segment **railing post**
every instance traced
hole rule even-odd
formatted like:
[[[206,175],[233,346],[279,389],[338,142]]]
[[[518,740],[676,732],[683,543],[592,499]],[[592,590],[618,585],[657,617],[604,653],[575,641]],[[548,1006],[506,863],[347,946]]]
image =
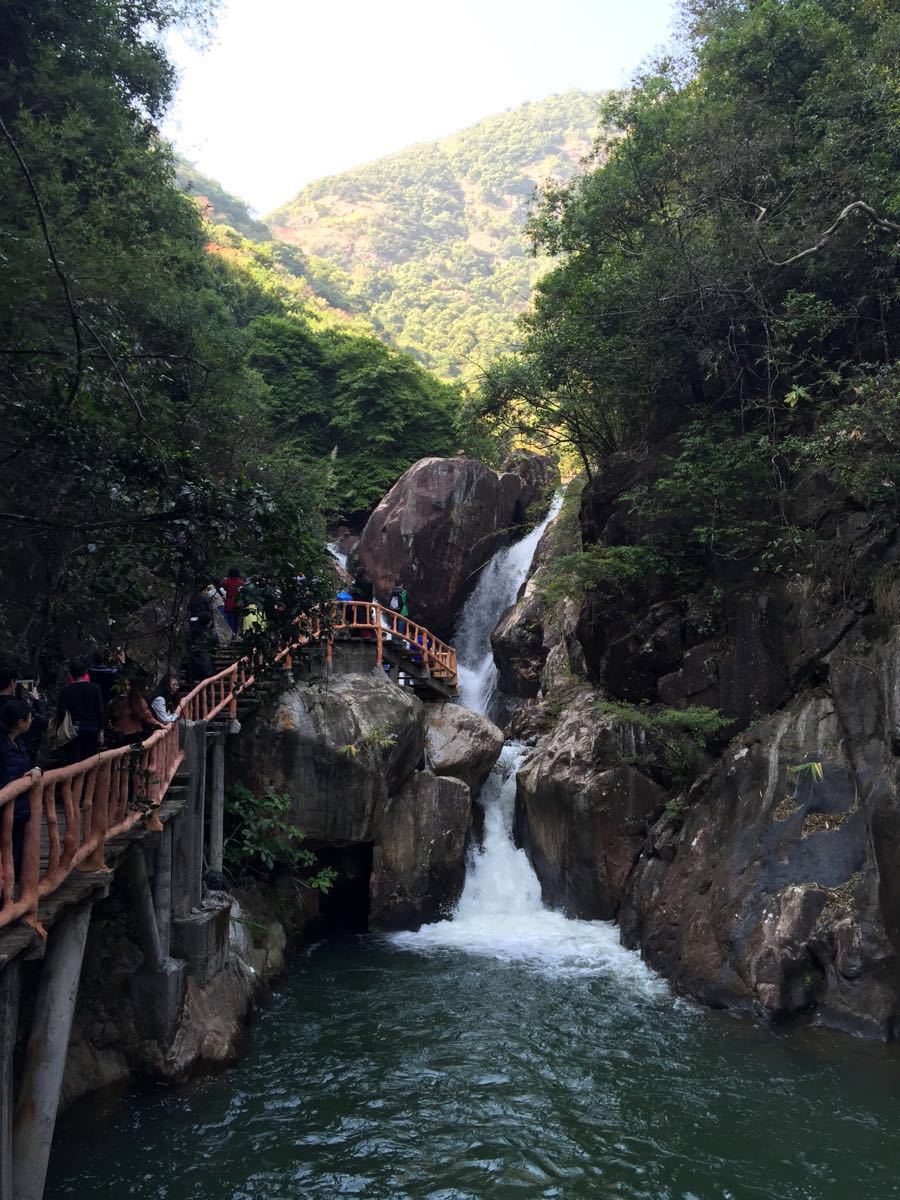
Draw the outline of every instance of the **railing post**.
[[[38,780],[28,792],[30,816],[25,829],[22,862],[20,899],[27,900],[28,908],[25,919],[43,939],[47,935],[38,918],[41,828],[43,813],[43,784]]]
[[[91,840],[95,842],[94,849],[88,858],[81,864],[80,869],[86,872],[105,870],[104,846],[106,833],[109,826],[109,814],[111,771],[111,760],[103,759],[98,767],[92,799],[91,818]]]

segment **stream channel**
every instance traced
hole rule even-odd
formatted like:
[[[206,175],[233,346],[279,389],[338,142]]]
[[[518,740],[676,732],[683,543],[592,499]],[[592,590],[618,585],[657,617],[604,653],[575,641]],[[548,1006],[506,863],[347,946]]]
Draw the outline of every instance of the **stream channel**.
[[[127,1195],[136,1200],[296,1200],[356,1197],[366,1200],[603,1200],[883,1200],[900,1195],[900,1055],[895,1047],[870,1046],[835,1034],[801,1029],[779,1031],[680,1001],[619,939],[612,924],[570,920],[543,907],[535,873],[510,838],[516,771],[526,748],[508,743],[481,797],[486,810],[484,848],[470,860],[464,891],[453,919],[395,936],[343,938],[306,947],[253,1027],[249,1053],[234,1069],[178,1089],[154,1088],[84,1100],[59,1120],[45,1196],[88,1200]],[[488,634],[523,582],[545,523],[487,565],[461,617],[458,631],[463,701],[489,712],[496,684]]]

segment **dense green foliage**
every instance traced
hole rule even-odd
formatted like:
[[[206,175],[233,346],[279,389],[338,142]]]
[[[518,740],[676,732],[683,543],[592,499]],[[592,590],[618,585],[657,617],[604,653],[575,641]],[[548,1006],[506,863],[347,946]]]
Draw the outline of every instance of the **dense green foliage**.
[[[337,874],[333,868],[318,866],[316,854],[303,846],[303,833],[292,821],[293,803],[290,797],[268,786],[260,797],[240,783],[236,783],[227,791],[225,812],[227,831],[223,848],[224,859],[230,870],[238,874],[261,872],[268,874],[277,867],[285,868],[295,873],[305,886],[328,893]]]
[[[667,59],[605,104],[597,167],[566,186],[547,189],[529,228],[537,251],[557,256],[560,264],[537,284],[535,305],[524,321],[524,353],[495,363],[483,391],[482,410],[490,418],[561,434],[593,474],[611,451],[663,450],[661,473],[634,493],[647,529],[659,531],[659,550],[703,572],[710,558],[737,560],[768,553],[767,565],[785,565],[807,548],[791,525],[790,492],[796,480],[817,471],[848,492],[853,502],[896,521],[900,454],[900,273],[900,12],[887,0],[691,0],[684,56]]]
[[[139,630],[170,656],[185,591],[235,561],[283,582],[281,604],[271,604],[269,634],[279,618],[290,619],[290,584],[300,569],[327,582],[322,513],[359,514],[420,452],[451,449],[455,440],[455,393],[357,326],[309,281],[316,269],[289,247],[254,244],[228,228],[205,225],[194,202],[177,186],[172,158],[153,125],[169,100],[173,76],[159,35],[174,22],[209,18],[206,5],[189,0],[88,0],[70,10],[50,0],[17,0],[3,9],[6,69],[0,82],[0,382],[2,397],[0,501],[4,587],[0,605],[0,653],[37,665],[92,641],[118,642]],[[347,281],[323,263],[320,275],[338,302]]]
[[[601,715],[631,725],[645,734],[645,747],[636,759],[642,766],[664,768],[671,776],[671,781],[681,788],[688,787],[696,777],[701,767],[703,752],[716,737],[732,723],[718,710],[703,706],[674,707],[638,705],[617,701],[598,701],[597,708]],[[676,815],[681,809],[681,801],[676,801],[674,805],[666,806],[671,815]]]
[[[419,145],[374,163],[312,184],[267,218],[277,236],[348,271],[375,324],[397,344],[446,377],[472,377],[496,354],[516,343],[515,316],[529,300],[532,284],[546,264],[529,256],[523,231],[533,191],[548,179],[569,180],[589,147],[597,126],[598,96],[573,91],[500,114],[439,142]]]

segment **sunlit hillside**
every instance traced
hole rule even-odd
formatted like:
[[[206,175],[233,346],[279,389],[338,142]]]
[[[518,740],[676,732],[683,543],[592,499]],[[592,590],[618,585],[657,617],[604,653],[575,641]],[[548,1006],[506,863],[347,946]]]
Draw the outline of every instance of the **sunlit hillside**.
[[[497,353],[507,350],[517,342],[515,316],[528,301],[531,285],[546,265],[532,257],[523,231],[534,190],[549,178],[568,180],[576,172],[596,133],[599,96],[573,91],[492,116],[459,133],[436,142],[420,144],[370,164],[310,184],[266,219],[276,237],[347,271],[373,320],[397,344],[446,377],[471,377]]]

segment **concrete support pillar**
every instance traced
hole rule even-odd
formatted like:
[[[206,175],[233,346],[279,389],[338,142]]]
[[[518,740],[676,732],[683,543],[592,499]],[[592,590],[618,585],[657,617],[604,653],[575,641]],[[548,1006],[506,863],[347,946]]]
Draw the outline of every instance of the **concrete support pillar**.
[[[93,902],[89,901],[72,910],[51,930],[42,967],[13,1126],[13,1195],[16,1200],[41,1200],[49,1158],[83,958]]]
[[[184,918],[200,905],[202,894],[205,792],[206,788],[206,722],[185,722],[184,738],[185,768],[190,774],[187,802],[173,834],[172,907],[174,916]]]
[[[165,905],[165,940],[160,936],[159,911],[149,884],[144,853],[140,847],[125,863],[134,914],[145,961],[130,981],[138,1028],[144,1037],[155,1039],[164,1049],[171,1044],[182,1009],[185,981],[185,965],[168,957],[171,929],[167,901]],[[161,882],[158,874],[155,880],[157,887],[169,892],[171,887],[171,842],[169,840],[168,883]],[[169,823],[164,830],[163,839],[170,828]]]
[[[128,857],[124,865],[126,870],[133,911],[138,929],[141,948],[144,955],[146,965],[150,970],[157,971],[161,969],[164,957],[161,947],[154,905],[148,878],[143,848],[139,845]]]
[[[154,867],[154,909],[161,951],[165,957],[170,953],[171,943],[172,889],[172,822],[166,822],[156,852]]]
[[[209,843],[208,863],[211,871],[221,873],[223,868],[224,819],[225,787],[225,736],[221,734],[213,738],[211,755],[210,790],[209,798],[210,808]]]
[[[20,988],[20,967],[18,961],[13,961],[0,971],[0,1200],[13,1200],[12,1153],[13,1097],[13,1058],[16,1039]]]

